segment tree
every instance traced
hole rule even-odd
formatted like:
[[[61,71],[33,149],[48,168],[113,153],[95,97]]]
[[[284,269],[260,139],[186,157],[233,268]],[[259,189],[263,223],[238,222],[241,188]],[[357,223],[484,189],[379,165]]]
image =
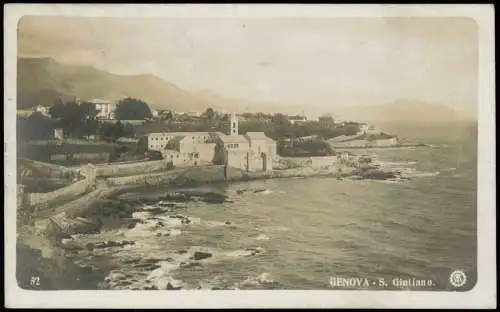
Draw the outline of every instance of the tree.
[[[119,120],[143,120],[147,118],[151,118],[152,116],[151,110],[148,104],[141,100],[130,98],[125,98],[118,103],[116,111],[116,118]]]
[[[87,102],[85,102],[79,105],[85,120],[86,118],[87,120],[91,119],[95,119],[99,112],[96,108],[94,104]]]
[[[286,116],[280,113],[278,113],[274,115],[272,121],[273,119],[273,122],[281,126],[286,126],[291,124]]]
[[[125,126],[119,121],[117,121],[117,122],[113,124],[109,123],[103,123],[101,126],[100,131],[102,138],[109,141],[113,141],[123,136]]]
[[[216,115],[214,110],[212,110],[214,109],[209,107],[209,109],[208,107],[203,115],[209,120],[213,120],[214,119]]]
[[[62,128],[65,134],[69,136],[73,135],[77,136],[82,133],[81,125],[83,121],[83,113],[79,106],[76,102],[68,102],[64,104],[56,103],[49,111],[52,117],[57,118],[56,125],[58,128]]]
[[[174,117],[173,111],[169,110],[165,112],[161,115],[161,118],[169,122],[173,121]]]
[[[18,130],[17,132],[20,139],[28,141],[31,140],[44,140],[52,138],[54,129],[53,123],[50,119],[39,112],[35,112],[26,118],[19,118],[17,124]]]

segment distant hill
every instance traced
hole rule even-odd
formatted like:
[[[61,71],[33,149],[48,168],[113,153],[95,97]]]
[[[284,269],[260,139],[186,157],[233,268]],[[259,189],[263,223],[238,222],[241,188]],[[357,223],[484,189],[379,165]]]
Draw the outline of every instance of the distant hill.
[[[51,58],[18,58],[18,88],[17,92],[18,100],[17,107],[22,110],[38,105],[52,105],[58,96],[65,100],[69,100],[75,97],[83,99],[102,98],[115,101],[127,96],[144,100],[154,108],[169,108],[179,110],[203,110],[216,104],[199,98],[183,90],[171,83],[153,75],[116,75],[90,67],[70,66],[59,63]]]
[[[437,103],[431,103],[414,100],[400,99],[390,103],[378,105],[363,106],[343,107],[336,110],[332,110],[333,116],[339,119],[349,119],[373,123],[400,122],[418,123],[455,122],[469,120],[453,109],[445,105]]]
[[[362,121],[378,124],[388,122],[403,122],[420,123],[450,122],[461,121],[466,119],[451,108],[441,104],[401,99],[388,104],[364,106],[324,107],[312,104],[294,105],[286,105],[282,103],[261,102],[244,99],[231,98],[216,94],[208,90],[189,92],[178,87],[174,84],[154,75],[149,74],[139,75],[116,75],[88,66],[72,66],[59,63],[51,58],[18,58],[18,76],[17,105],[18,109],[27,109],[37,105],[51,106],[57,97],[67,101],[76,97],[84,100],[94,98],[100,98],[116,101],[126,96],[140,99],[148,103],[151,107],[159,109],[171,109],[183,111],[194,110],[203,111],[209,107],[219,110],[243,112],[243,111],[272,113],[299,114],[304,112],[308,115],[313,115],[317,116],[329,111],[335,119]]]

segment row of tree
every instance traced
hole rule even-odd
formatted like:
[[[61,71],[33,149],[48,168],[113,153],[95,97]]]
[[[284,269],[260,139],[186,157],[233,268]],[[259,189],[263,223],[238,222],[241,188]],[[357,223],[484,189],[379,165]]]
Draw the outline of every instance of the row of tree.
[[[102,122],[97,119],[98,112],[94,104],[86,102],[82,103],[71,101],[64,103],[58,99],[49,110],[50,118],[36,111],[27,118],[18,118],[17,126],[19,138],[25,140],[42,140],[52,138],[54,130],[58,128],[63,129],[64,136],[78,138],[99,135],[106,140],[114,140],[120,137],[129,137],[134,136],[135,132],[134,127],[129,124],[124,124],[119,121],[115,123]],[[146,103],[139,100],[129,99],[122,100],[117,108],[117,114],[121,116],[121,119],[133,119],[139,116],[151,116],[151,111]]]

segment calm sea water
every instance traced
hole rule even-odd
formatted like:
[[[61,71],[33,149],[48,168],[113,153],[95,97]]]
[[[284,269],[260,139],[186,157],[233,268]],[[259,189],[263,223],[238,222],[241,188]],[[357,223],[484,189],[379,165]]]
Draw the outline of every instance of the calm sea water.
[[[453,140],[435,140],[432,146],[413,149],[378,149],[366,150],[388,166],[404,169],[411,179],[402,183],[393,183],[385,181],[339,181],[333,178],[303,178],[245,182],[228,185],[203,186],[196,189],[226,193],[231,202],[220,204],[193,202],[177,212],[194,220],[188,225],[173,224],[170,237],[158,236],[159,230],[147,222],[153,222],[150,216],[141,216],[147,224],[138,224],[136,228],[107,233],[108,237],[119,235],[136,240],[136,244],[107,255],[113,258],[114,269],[107,280],[128,278],[131,282],[120,288],[132,288],[151,283],[173,279],[184,282],[189,288],[206,287],[228,288],[331,289],[329,277],[364,277],[375,279],[382,277],[389,281],[395,278],[407,278],[432,279],[435,290],[452,290],[449,280],[450,272],[459,269],[467,274],[467,283],[462,290],[473,288],[476,276],[476,149],[472,134]],[[178,251],[199,248],[214,254],[200,266],[180,268],[177,262],[165,261],[166,257],[182,257]],[[134,264],[133,258],[151,258],[158,262],[157,267],[142,269]],[[248,255],[247,248],[258,248],[261,252],[255,255]],[[258,189],[266,191],[253,192]]]

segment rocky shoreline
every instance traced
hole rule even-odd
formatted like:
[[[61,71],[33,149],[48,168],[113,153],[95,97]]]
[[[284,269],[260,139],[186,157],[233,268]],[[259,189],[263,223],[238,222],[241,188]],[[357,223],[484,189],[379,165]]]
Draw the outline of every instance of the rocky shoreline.
[[[144,224],[144,220],[136,216],[145,213],[151,215],[158,232],[154,235],[161,236],[179,235],[179,231],[168,225],[187,225],[194,221],[180,213],[187,203],[199,201],[209,204],[220,204],[229,201],[228,196],[224,194],[194,190],[171,191],[153,195],[131,194],[130,190],[137,186],[124,187],[120,192],[91,204],[88,209],[81,210],[77,217],[88,222],[92,226],[99,225],[92,231],[81,229],[71,235],[50,227],[46,229],[46,237],[36,237],[31,239],[48,241],[56,256],[43,257],[37,249],[30,248],[22,244],[18,244],[18,259],[24,259],[18,263],[18,284],[25,289],[111,289],[119,288],[146,289],[179,289],[187,287],[180,282],[173,279],[163,278],[161,283],[152,281],[150,286],[134,286],[134,282],[126,279],[128,273],[121,273],[112,278],[115,270],[105,255],[106,250],[125,250],[135,245],[135,240],[117,238],[112,240],[86,242],[82,237],[91,233],[99,233],[103,227],[131,229]],[[305,168],[276,171],[271,175],[243,175],[233,178],[228,182],[276,178],[325,176],[340,179],[371,179],[382,180],[402,178],[400,173],[371,168],[366,169],[354,168],[344,168],[340,171],[333,167],[320,169]],[[147,269],[153,271],[163,266],[182,268],[201,266],[205,260],[213,256],[210,251],[196,249],[182,252],[174,256],[163,259],[141,259],[131,264],[138,269]],[[242,256],[255,256],[262,252],[259,248],[242,251]],[[266,192],[265,189],[242,189],[237,190],[237,194]],[[205,181],[197,181],[191,177],[187,186],[202,184]],[[40,283],[31,281],[33,276],[39,277]],[[143,208],[154,203],[155,207]],[[231,225],[231,221],[226,221],[224,225]],[[154,218],[160,214],[164,218]]]

